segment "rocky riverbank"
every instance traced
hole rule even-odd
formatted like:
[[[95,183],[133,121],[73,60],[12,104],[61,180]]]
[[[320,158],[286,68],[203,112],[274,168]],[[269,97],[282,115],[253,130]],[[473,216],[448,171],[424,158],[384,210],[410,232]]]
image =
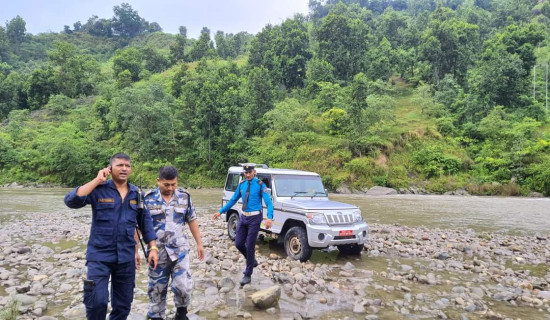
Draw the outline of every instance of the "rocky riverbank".
[[[195,289],[191,308],[191,319],[243,318],[264,319],[501,319],[550,319],[550,237],[546,234],[516,236],[488,233],[478,234],[471,230],[456,230],[413,228],[397,225],[370,225],[370,240],[360,257],[340,257],[336,251],[316,252],[310,262],[302,263],[284,258],[284,251],[273,242],[258,241],[258,265],[251,284],[241,288],[238,284],[245,262],[226,236],[225,224],[220,221],[212,222],[208,210],[199,208],[200,225],[207,256],[203,262],[196,259],[196,253],[192,252],[192,267]],[[0,307],[6,306],[14,299],[18,301],[22,319],[84,319],[81,279],[85,272],[84,250],[89,230],[90,210],[84,209],[53,214],[41,213],[3,216],[0,222],[2,248],[0,252]],[[138,273],[131,319],[145,319],[147,307],[147,285],[146,270],[143,266]],[[255,292],[275,286],[280,287],[280,298],[275,307],[260,309],[253,304],[251,297]]]

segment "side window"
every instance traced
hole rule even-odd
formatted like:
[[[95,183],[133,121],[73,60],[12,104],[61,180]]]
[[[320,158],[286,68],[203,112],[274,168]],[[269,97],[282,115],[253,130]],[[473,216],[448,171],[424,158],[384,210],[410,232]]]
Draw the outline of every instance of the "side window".
[[[228,191],[233,191],[233,192],[237,189],[239,182],[239,175],[234,173],[230,173],[232,174],[228,174],[225,186],[225,190]]]
[[[270,175],[258,174],[257,177],[260,180],[267,186],[265,187],[271,188],[271,179]]]

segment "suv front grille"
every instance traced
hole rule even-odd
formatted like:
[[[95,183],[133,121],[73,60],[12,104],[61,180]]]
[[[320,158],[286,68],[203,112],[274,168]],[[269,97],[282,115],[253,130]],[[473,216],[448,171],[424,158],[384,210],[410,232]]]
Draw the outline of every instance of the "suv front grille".
[[[327,213],[326,215],[327,221],[329,225],[333,225],[352,224],[353,222],[353,214],[331,213]]]

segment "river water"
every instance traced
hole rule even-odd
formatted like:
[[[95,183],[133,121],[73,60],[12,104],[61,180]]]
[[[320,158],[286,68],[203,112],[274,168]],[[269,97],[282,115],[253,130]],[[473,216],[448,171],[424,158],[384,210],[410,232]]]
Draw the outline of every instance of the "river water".
[[[399,224],[414,227],[422,226],[440,228],[470,228],[478,232],[486,231],[519,234],[530,234],[550,231],[550,198],[490,197],[464,196],[415,195],[370,196],[360,195],[330,194],[332,200],[350,203],[358,206],[361,210],[366,221],[370,223],[393,224]],[[63,197],[70,189],[0,189],[0,221],[8,215],[39,212],[52,213],[70,210],[63,204]],[[200,213],[213,213],[221,207],[221,189],[198,189],[191,191],[194,204]]]

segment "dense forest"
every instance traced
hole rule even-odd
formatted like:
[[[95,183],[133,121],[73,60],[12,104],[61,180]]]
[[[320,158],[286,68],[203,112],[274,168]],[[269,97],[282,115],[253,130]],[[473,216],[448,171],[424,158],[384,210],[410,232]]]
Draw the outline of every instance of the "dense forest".
[[[550,129],[547,99],[547,70],[550,57],[550,0],[310,0],[308,16],[296,15],[277,25],[266,25],[259,34],[214,32],[204,27],[198,39],[188,38],[185,25],[175,35],[162,32],[161,22],[149,22],[127,3],[114,7],[111,19],[92,16],[84,23],[78,21],[57,33],[28,34],[24,17],[16,16],[0,28],[0,183],[41,183],[70,186],[88,181],[106,164],[111,153],[125,151],[133,157],[133,178],[143,177],[145,182],[152,185],[159,165],[172,164],[181,170],[181,180],[185,186],[221,186],[228,166],[247,161],[278,167],[310,170],[321,173],[326,187],[332,190],[345,187],[355,191],[376,185],[397,188],[419,187],[435,194],[462,188],[473,194],[526,195],[533,191],[550,195]]]

